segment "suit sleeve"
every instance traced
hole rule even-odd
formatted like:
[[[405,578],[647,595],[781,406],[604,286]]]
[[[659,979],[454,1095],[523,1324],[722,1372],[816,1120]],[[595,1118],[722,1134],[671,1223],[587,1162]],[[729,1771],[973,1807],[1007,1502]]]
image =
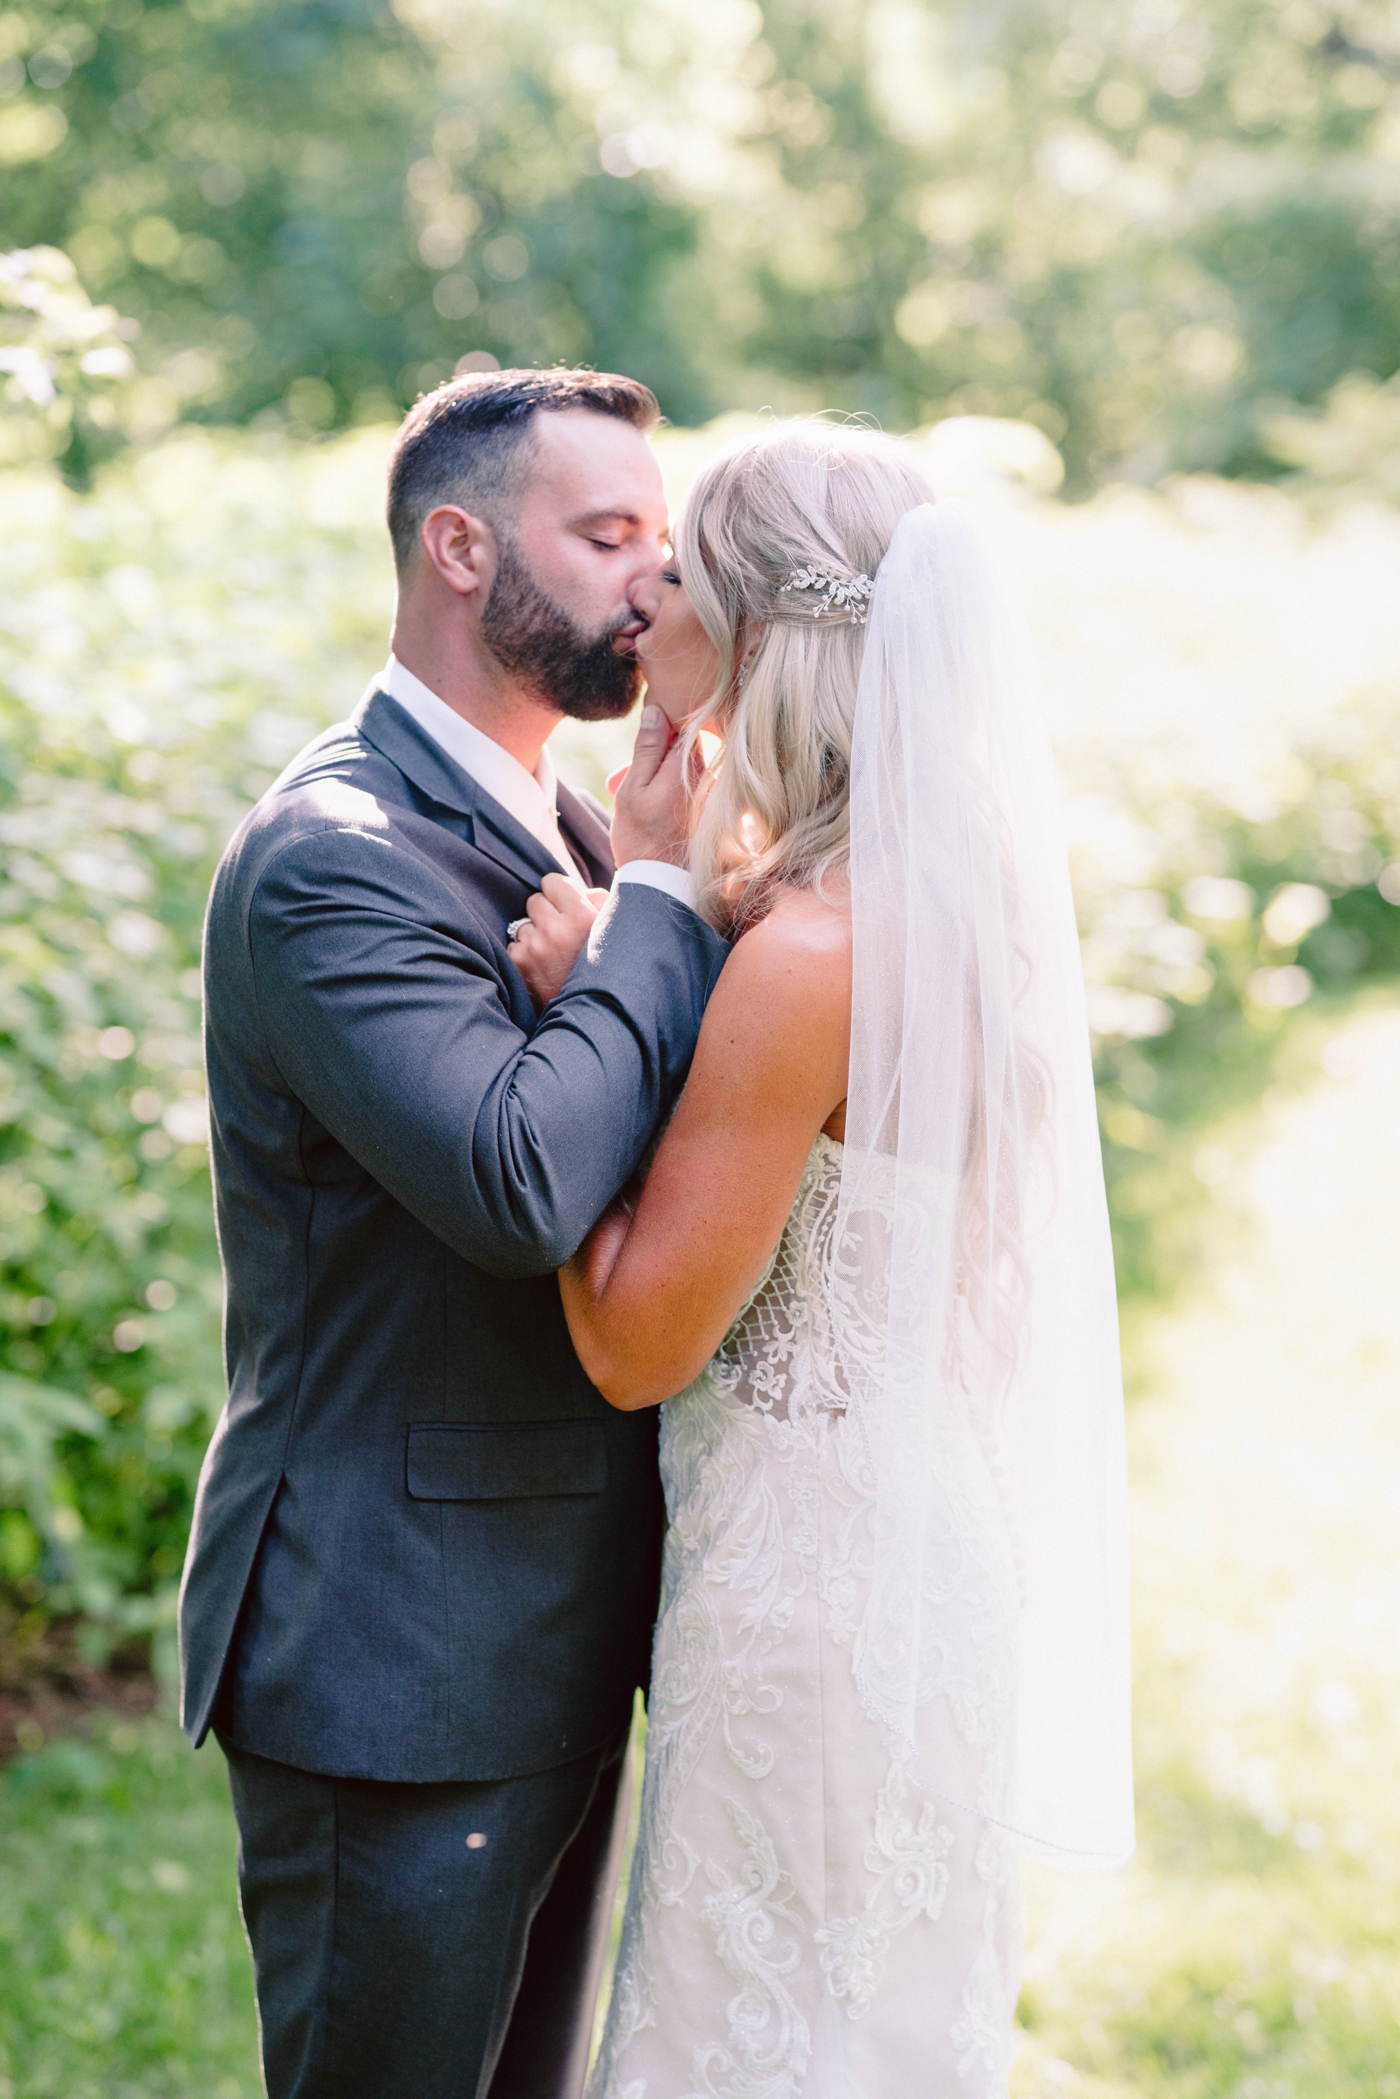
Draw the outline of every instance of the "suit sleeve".
[[[508,1279],[553,1271],[568,1258],[635,1165],[684,1083],[706,1001],[728,950],[699,916],[656,890],[625,886],[609,904],[606,925],[529,1036],[512,1021],[488,935],[471,938],[460,897],[430,866],[374,833],[328,828],[284,846],[261,873],[246,926],[262,1031],[281,1081],[372,1176],[457,1253],[489,1273]]]

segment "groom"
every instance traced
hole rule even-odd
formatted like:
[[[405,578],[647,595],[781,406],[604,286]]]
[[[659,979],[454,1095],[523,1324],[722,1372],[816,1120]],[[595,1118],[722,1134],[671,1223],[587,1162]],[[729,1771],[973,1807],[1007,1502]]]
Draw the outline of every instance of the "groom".
[[[633,1168],[681,1088],[724,946],[688,905],[681,770],[660,710],[648,709],[638,739],[631,813],[608,833],[600,810],[556,781],[544,741],[563,714],[598,721],[626,713],[637,693],[628,588],[660,566],[667,527],[647,389],[625,378],[559,370],[472,375],[428,395],[404,420],[390,466],[389,520],[399,580],[392,655],[354,717],[308,746],[250,815],[226,852],[211,897],[206,940],[206,1029],[230,1395],[202,1475],[181,1602],[185,1727],[197,1744],[213,1726],[229,1759],[269,2095],[290,2099],[576,2099],[583,2081],[621,1826],[623,1756],[634,1689],[646,1679],[662,1529],[653,1414],[616,1414],[590,1385],[572,1351],[553,1275]],[[587,886],[612,884],[605,934],[540,1017],[510,957],[508,929],[550,871]]]

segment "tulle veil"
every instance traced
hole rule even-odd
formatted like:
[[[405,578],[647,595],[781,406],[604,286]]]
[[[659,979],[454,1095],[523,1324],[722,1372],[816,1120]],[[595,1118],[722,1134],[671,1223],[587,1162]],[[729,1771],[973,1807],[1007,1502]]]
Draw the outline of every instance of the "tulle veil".
[[[1071,1868],[1109,1868],[1133,1850],[1123,1413],[1114,1284],[1080,963],[1055,775],[1027,638],[975,517],[961,504],[916,507],[901,520],[874,582],[856,710],[850,796],[854,979],[851,1081],[831,1288],[845,1386],[862,1425],[877,1482],[865,1609],[853,1659],[865,1712],[889,1731],[917,1785],[980,1814],[1030,1852]]]

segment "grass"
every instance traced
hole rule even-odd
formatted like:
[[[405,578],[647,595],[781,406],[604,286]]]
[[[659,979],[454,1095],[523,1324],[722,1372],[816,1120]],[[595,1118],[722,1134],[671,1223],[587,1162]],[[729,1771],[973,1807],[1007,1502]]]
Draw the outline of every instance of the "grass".
[[[1132,1868],[1098,1882],[1032,1873],[1017,2099],[1383,2099],[1400,2093],[1400,1677],[1400,1305],[1395,1279],[1400,1176],[1400,1010],[1391,993],[1322,1023],[1318,1077],[1299,1094],[1281,1090],[1247,1121],[1212,1132],[1215,1217],[1202,1219],[1205,1285],[1151,1334],[1143,1397],[1132,1414],[1137,1774],[1141,1852]]]
[[[1133,1415],[1140,1858],[1103,1880],[1028,1874],[1028,1956],[1014,2092],[1031,2099],[1400,2099],[1400,1338],[1396,1218],[1400,1180],[1400,1006],[1390,994],[1309,1021],[1314,1037],[1260,1108],[1210,1133],[1209,1200],[1198,1219],[1203,1287],[1152,1328]],[[167,1721],[96,1723],[92,1738],[50,1744],[0,1776],[0,2099],[253,2099],[258,2090],[248,1964],[234,1899],[232,1820],[216,1751],[194,1757]]]
[[[253,2099],[261,2091],[250,1973],[234,1887],[235,1839],[222,1761],[213,1747],[195,1756],[169,1721],[155,1718],[138,1723],[98,1721],[90,1735],[59,1740],[10,1766],[0,1784],[0,2099],[234,2099]]]

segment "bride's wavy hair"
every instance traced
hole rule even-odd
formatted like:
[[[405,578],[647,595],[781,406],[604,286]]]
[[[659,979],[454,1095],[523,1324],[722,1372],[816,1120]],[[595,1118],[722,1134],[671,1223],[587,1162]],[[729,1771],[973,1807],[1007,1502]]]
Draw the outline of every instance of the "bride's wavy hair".
[[[731,936],[763,915],[778,884],[817,890],[849,857],[849,771],[865,626],[839,603],[814,618],[818,592],[783,587],[799,570],[815,568],[842,580],[875,575],[901,517],[934,497],[907,445],[864,427],[803,417],[735,442],[706,465],[692,489],[674,537],[678,570],[692,606],[718,655],[715,688],[687,732],[697,742],[702,722],[713,718],[724,732],[723,748],[708,762],[692,831],[691,864],[702,912]],[[756,626],[762,630],[741,680],[738,671]]]
[[[837,578],[875,577],[901,518],[934,497],[907,444],[861,427],[799,418],[733,444],[709,463],[694,485],[674,535],[678,570],[692,606],[719,656],[714,690],[686,729],[693,743],[708,718],[723,730],[724,744],[707,766],[693,824],[690,858],[701,908],[720,929],[735,936],[764,914],[779,884],[814,890],[850,861],[849,784],[855,711],[865,638],[860,616],[841,604],[814,617],[815,590],[782,588],[797,571],[814,568]],[[1011,850],[985,783],[985,809],[1013,972],[1014,1049],[1000,1083],[999,1120],[1019,1132],[1017,1147],[990,1147],[982,995],[975,958],[965,958],[968,1042],[956,1237],[955,1303],[946,1369],[988,1394],[1004,1387],[1020,1359],[1027,1305],[1027,1197],[1048,1123],[1050,1091],[1046,1062],[1029,1037],[1024,1011],[1033,972],[1024,939]],[[737,672],[757,627],[761,632],[742,681]]]

